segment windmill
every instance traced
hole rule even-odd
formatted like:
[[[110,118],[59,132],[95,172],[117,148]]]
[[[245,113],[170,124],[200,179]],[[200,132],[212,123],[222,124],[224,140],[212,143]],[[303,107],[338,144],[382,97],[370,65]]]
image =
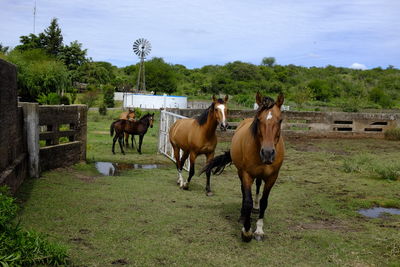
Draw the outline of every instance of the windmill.
[[[145,81],[145,71],[144,60],[150,53],[151,49],[151,45],[149,41],[143,38],[139,38],[134,42],[133,46],[133,50],[136,55],[140,58],[140,65],[139,69],[136,89],[140,91],[141,90],[146,90]]]

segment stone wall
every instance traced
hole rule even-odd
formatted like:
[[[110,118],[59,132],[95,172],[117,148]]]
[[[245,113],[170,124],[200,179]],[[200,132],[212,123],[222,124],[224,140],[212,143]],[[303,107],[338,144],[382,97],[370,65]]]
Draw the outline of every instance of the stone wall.
[[[16,67],[13,65],[5,61],[0,59],[0,185],[8,185],[14,193],[27,176],[27,164],[28,160],[27,153],[27,148],[25,140],[23,113],[22,108],[18,108],[17,103]]]

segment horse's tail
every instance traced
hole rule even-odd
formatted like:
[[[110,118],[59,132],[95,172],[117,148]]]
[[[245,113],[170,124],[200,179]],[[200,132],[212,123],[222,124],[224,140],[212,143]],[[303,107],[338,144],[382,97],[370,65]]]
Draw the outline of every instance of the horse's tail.
[[[205,171],[208,175],[209,174],[212,172],[214,174],[219,175],[223,172],[225,167],[232,162],[232,157],[231,159],[230,151],[228,151],[223,154],[218,156],[213,159],[202,169],[200,174],[204,173]]]
[[[110,132],[111,138],[114,134],[114,124],[117,122],[113,122],[110,126]]]

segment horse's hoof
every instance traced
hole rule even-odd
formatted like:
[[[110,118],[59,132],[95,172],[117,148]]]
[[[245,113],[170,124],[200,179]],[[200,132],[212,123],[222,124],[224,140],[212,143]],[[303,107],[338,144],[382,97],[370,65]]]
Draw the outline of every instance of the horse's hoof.
[[[189,185],[186,181],[186,184],[185,182],[181,188],[184,190],[189,190]]]
[[[257,214],[259,213],[259,209],[253,208],[252,211],[252,213]]]
[[[206,196],[208,196],[209,197],[214,195],[213,192],[209,191],[207,193],[206,191]]]
[[[254,234],[254,239],[257,241],[263,241],[264,239],[264,235],[260,234]]]
[[[246,242],[246,243],[250,242],[253,238],[253,235],[251,231],[246,233],[247,232],[243,232],[243,230],[241,235],[242,237],[242,241]]]

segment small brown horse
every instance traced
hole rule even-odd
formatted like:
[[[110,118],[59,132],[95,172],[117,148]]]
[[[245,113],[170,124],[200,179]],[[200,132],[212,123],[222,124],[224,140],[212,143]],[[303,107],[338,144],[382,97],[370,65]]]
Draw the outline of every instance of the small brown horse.
[[[195,161],[198,155],[205,154],[208,163],[214,156],[214,152],[217,144],[216,129],[219,124],[222,131],[225,131],[228,125],[226,121],[227,115],[227,107],[228,95],[224,99],[217,99],[213,96],[213,102],[201,115],[196,118],[187,118],[177,120],[171,127],[169,131],[169,136],[170,142],[174,150],[174,156],[176,160],[176,165],[178,172],[178,180],[177,182],[181,188],[188,190],[191,179],[195,171]],[[184,181],[181,173],[185,162],[190,154],[190,165],[189,176],[187,182]],[[207,177],[206,192],[208,196],[212,195],[210,184],[210,177],[208,174]],[[180,148],[184,152],[180,159]]]
[[[115,131],[115,135],[113,139],[112,151],[115,155],[114,147],[115,149],[115,142],[118,140],[122,154],[125,154],[123,149],[122,142],[125,133],[135,135],[139,135],[139,146],[137,150],[141,155],[141,148],[144,136],[146,134],[149,127],[153,128],[154,117],[154,113],[152,114],[148,113],[141,118],[137,121],[122,120],[122,119],[118,120],[114,122],[110,125],[110,135],[113,136]]]
[[[255,179],[257,188],[254,209],[259,208],[259,218],[256,224],[256,229],[254,233],[254,238],[259,241],[263,239],[264,234],[263,229],[263,222],[264,214],[268,204],[268,196],[278,176],[280,168],[283,162],[284,154],[284,145],[281,133],[281,126],[282,118],[280,109],[284,101],[284,97],[281,93],[275,101],[268,97],[263,97],[257,92],[256,101],[259,107],[254,118],[245,119],[238,127],[232,139],[230,151],[226,152],[222,155],[218,156],[206,165],[202,172],[211,173],[221,173],[226,165],[233,162],[237,169],[238,175],[241,181],[242,200],[241,217],[243,221],[242,237],[243,241],[247,242],[251,241],[253,234],[251,228],[251,220],[250,216],[253,208],[253,204],[251,188]],[[265,184],[261,200],[259,198],[259,190],[263,180]]]
[[[123,112],[121,113],[119,118],[124,120],[135,121],[135,117],[136,117],[135,111],[130,108],[129,107],[128,111]],[[129,147],[129,134],[127,133],[125,133],[125,141],[126,147]],[[132,147],[133,149],[134,139],[134,135],[131,136]]]
[[[135,113],[133,109],[132,111],[129,107],[128,111],[122,112],[120,115],[119,119],[129,120],[130,121],[134,121],[135,119]]]

